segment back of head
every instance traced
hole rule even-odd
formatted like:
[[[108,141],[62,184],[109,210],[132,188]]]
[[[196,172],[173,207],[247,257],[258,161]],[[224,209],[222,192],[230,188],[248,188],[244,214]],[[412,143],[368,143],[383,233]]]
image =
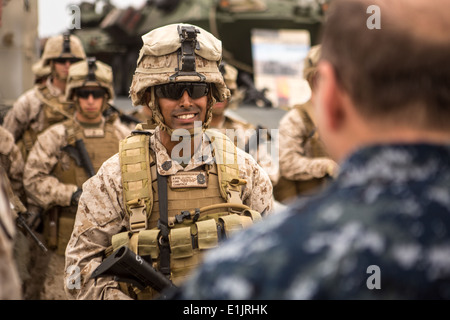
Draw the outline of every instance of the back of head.
[[[334,67],[339,86],[348,93],[361,115],[371,119],[384,119],[400,124],[422,129],[450,130],[447,121],[450,117],[450,42],[447,34],[450,29],[450,13],[449,9],[450,0],[439,0],[435,1],[421,0],[412,1],[404,0],[393,1],[383,0],[335,0],[331,4],[323,31],[321,58],[330,62]],[[372,17],[380,20],[380,28],[369,28],[371,15],[378,13],[370,10],[375,6],[379,9],[378,16]]]
[[[86,55],[82,44],[79,38],[75,36],[68,33],[63,33],[65,34],[55,36],[48,39],[45,44],[41,59],[43,60],[43,64],[44,66],[49,64],[51,60],[61,58],[72,59],[75,61],[85,59]]]

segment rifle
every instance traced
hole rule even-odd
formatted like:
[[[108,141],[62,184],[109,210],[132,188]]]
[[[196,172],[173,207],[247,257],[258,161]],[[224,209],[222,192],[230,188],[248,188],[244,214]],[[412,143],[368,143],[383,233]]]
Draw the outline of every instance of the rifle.
[[[86,148],[83,139],[79,139],[75,141],[75,147],[71,144],[69,144],[63,148],[61,149],[64,151],[68,153],[75,161],[75,162],[78,166],[82,166],[85,170],[89,178],[95,175],[95,171]]]
[[[69,144],[61,149],[68,153],[75,161],[78,166],[82,166],[85,170],[89,178],[95,175],[95,170],[85,146],[84,142],[81,138],[75,141],[75,146]],[[58,229],[58,224],[59,210],[57,206],[51,207],[48,212],[49,218],[49,236],[48,240],[49,246],[53,249],[57,247]]]
[[[89,177],[91,177],[95,175],[95,171],[91,161],[83,140],[79,139],[75,141],[75,146],[79,153],[82,166],[84,167]]]
[[[0,166],[0,181],[4,183],[6,193],[10,203],[10,206],[13,212],[16,219],[16,224],[21,227],[25,229],[44,252],[47,252],[48,250],[45,246],[34,233],[25,220],[23,215],[30,215],[30,214],[17,195],[13,192],[9,178],[4,170],[2,166]]]
[[[258,90],[255,86],[252,79],[250,75],[244,72],[240,72],[239,75],[239,79],[243,84],[243,85],[247,87],[246,94],[245,98],[243,102],[245,104],[254,104],[258,105],[258,102],[264,106],[265,107],[272,107],[273,105],[271,101],[266,97],[265,98],[265,93],[267,89]]]
[[[269,130],[260,125],[257,125],[256,130],[256,134],[249,137],[249,138],[244,147],[244,152],[245,150],[248,154],[249,153],[255,149],[258,150],[259,146],[262,141],[262,140],[266,141],[270,141],[271,137],[270,133],[268,131],[266,137],[264,137],[264,139],[261,139],[260,134],[260,130],[265,130],[269,131]],[[255,141],[256,143],[256,147],[254,142],[252,142]]]
[[[20,212],[18,215],[16,219],[16,222],[19,226],[24,228],[37,244],[42,250],[42,251],[47,252],[48,250],[47,248],[39,239],[34,233],[28,225]]]
[[[104,111],[103,114],[104,117],[107,118],[113,114],[114,113],[118,114],[119,117],[122,122],[127,123],[132,123],[136,124],[141,123],[141,121],[135,117],[132,116],[125,113],[113,105],[108,103],[109,108]]]
[[[131,251],[128,247],[122,246],[114,252],[108,257],[95,269],[90,278],[94,278],[108,276],[114,276],[114,280],[117,281],[131,283],[141,290],[150,287],[159,292],[169,288],[176,288],[176,286],[160,272],[156,270],[140,256]]]

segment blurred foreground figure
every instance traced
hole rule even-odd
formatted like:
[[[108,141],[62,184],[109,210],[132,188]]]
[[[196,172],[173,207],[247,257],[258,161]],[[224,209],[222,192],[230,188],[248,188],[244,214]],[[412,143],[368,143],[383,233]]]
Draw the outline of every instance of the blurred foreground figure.
[[[315,82],[317,71],[317,64],[319,60],[321,51],[321,46],[317,45],[312,47],[304,61],[304,65],[303,76],[308,83],[311,89],[311,98],[304,104],[295,105],[280,121],[279,126],[279,141],[280,177],[278,182],[274,188],[274,195],[275,199],[286,204],[294,200],[299,196],[305,197],[320,191],[337,175],[338,167],[335,161],[329,158],[328,154],[317,129],[314,101]]]
[[[36,140],[38,134],[53,124],[69,119],[74,114],[70,104],[64,104],[64,96],[68,73],[71,64],[86,58],[85,52],[81,42],[76,36],[65,33],[65,34],[52,37],[47,40],[41,59],[33,68],[33,72],[37,78],[44,76],[46,80],[38,79],[35,86],[20,96],[6,115],[4,121],[4,127],[12,133],[16,142],[21,150],[24,161],[26,161],[28,154]],[[47,73],[50,67],[50,74]]]
[[[16,230],[10,199],[8,192],[8,188],[12,188],[8,185],[9,180],[2,166],[0,166],[0,285],[0,299],[5,300],[16,300],[22,298],[20,278],[13,252],[14,238]]]
[[[308,201],[298,200],[282,213],[274,215],[243,233],[238,234],[220,248],[210,253],[193,276],[175,296],[190,299],[450,299],[450,151],[450,87],[450,45],[447,32],[450,27],[449,1],[387,1],[335,0],[331,4],[322,39],[322,55],[318,67],[316,106],[318,128],[329,152],[341,164],[339,176],[326,190]],[[368,29],[372,16],[366,13],[370,5],[377,5],[382,14],[380,29]]]

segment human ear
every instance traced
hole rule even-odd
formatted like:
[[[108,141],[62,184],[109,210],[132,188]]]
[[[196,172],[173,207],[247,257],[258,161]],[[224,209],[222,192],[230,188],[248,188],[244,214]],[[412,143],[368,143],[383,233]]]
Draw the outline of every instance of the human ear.
[[[317,102],[319,105],[323,125],[325,125],[327,129],[333,132],[340,130],[345,120],[345,113],[343,93],[337,79],[336,71],[332,64],[327,61],[321,61],[318,66],[318,75],[319,77],[317,85]]]

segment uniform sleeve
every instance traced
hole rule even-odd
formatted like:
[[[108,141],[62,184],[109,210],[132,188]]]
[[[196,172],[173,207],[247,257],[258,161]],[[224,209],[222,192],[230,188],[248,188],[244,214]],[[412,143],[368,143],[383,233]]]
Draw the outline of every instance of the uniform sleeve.
[[[29,154],[28,158],[25,165],[24,174],[24,187],[28,198],[34,203],[46,209],[56,205],[65,206],[69,206],[73,192],[77,189],[76,185],[62,183],[54,176],[51,173],[58,161],[61,153],[61,149],[66,143],[65,130],[63,125],[59,124],[51,127],[39,135]]]
[[[68,299],[131,299],[119,290],[119,284],[110,277],[99,278],[96,280],[90,279],[91,274],[102,262],[104,250],[111,245],[111,237],[125,230],[128,220],[124,219],[120,168],[118,155],[114,155],[104,163],[96,175],[86,181],[83,185],[83,192],[79,203],[73,232],[65,253],[66,258],[65,289]]]
[[[32,120],[37,117],[40,110],[41,103],[37,97],[34,92],[35,89],[31,89],[19,97],[19,99],[14,103],[12,108],[6,113],[4,120],[3,125],[7,130],[13,134],[15,141],[19,139],[27,128]]]
[[[18,147],[14,142],[14,139],[11,133],[7,130],[0,126],[0,146],[1,164],[6,171],[15,195],[17,195],[21,200],[25,200],[25,192],[23,186],[23,179],[24,161],[21,153]]]
[[[279,127],[279,164],[281,176],[293,180],[307,180],[313,178],[322,178],[326,173],[326,167],[330,162],[330,160],[325,158],[312,158],[305,156],[305,150],[303,146],[303,142],[307,134],[305,125],[302,120],[297,110],[293,109],[284,116],[280,122]]]
[[[14,253],[14,236],[16,233],[15,219],[11,210],[10,201],[7,191],[7,177],[2,176],[7,173],[5,173],[0,166],[0,285],[0,299],[5,300],[16,300],[22,298],[21,288],[21,284]]]
[[[237,149],[238,153],[238,160],[241,178],[247,180],[247,184],[243,188],[243,203],[253,209],[259,212],[263,215],[271,214],[273,207],[273,187],[270,179],[268,175],[254,159],[251,155],[240,149]]]

